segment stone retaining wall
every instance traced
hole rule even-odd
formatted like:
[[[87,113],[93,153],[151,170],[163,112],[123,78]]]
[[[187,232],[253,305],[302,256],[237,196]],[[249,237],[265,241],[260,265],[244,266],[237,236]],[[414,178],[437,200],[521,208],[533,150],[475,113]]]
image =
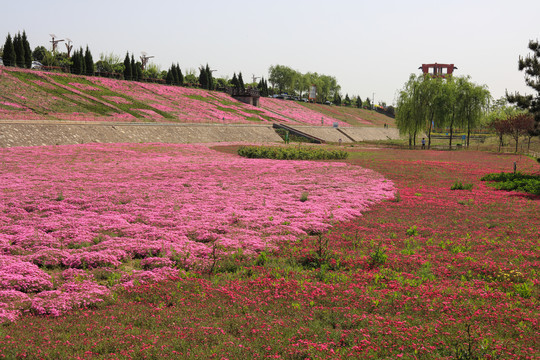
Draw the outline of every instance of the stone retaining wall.
[[[148,142],[171,143],[243,142],[263,143],[268,142],[283,142],[280,136],[276,133],[271,124],[264,125],[246,124],[175,124],[153,123],[102,123],[80,122],[36,121],[0,121],[0,147],[29,146],[58,145],[89,143],[141,143]],[[397,129],[389,129],[370,127],[342,127],[338,129],[330,127],[314,126],[293,126],[301,131],[322,139],[327,142],[336,142],[349,143],[353,141],[397,139],[399,135]]]

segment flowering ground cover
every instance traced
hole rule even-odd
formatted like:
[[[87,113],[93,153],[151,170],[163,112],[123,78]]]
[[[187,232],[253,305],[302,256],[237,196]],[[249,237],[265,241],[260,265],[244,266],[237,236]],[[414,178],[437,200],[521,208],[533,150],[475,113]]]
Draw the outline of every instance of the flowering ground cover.
[[[11,320],[25,310],[40,314],[58,315],[71,308],[99,301],[116,285],[124,286],[178,275],[178,269],[208,269],[217,251],[221,254],[241,249],[244,254],[249,255],[272,250],[280,244],[311,233],[327,231],[333,222],[347,220],[359,215],[371,204],[393,196],[393,185],[371,170],[339,163],[307,162],[303,161],[285,162],[263,159],[246,159],[220,153],[203,146],[187,145],[157,145],[99,145],[0,149],[2,159],[1,174],[3,186],[0,196],[0,319]]]
[[[327,234],[315,229],[298,240],[283,242],[274,250],[268,249],[253,256],[241,251],[221,255],[210,262],[211,272],[201,267],[179,272],[166,282],[151,282],[117,291],[106,302],[59,316],[25,316],[0,328],[0,356],[28,358],[186,358],[272,358],[295,359],[337,358],[474,359],[537,359],[540,353],[539,296],[540,213],[538,196],[496,190],[479,180],[484,174],[510,170],[515,160],[521,172],[536,173],[540,170],[538,163],[525,157],[468,151],[456,152],[418,151],[347,148],[351,153],[346,163],[372,169],[390,179],[394,186],[394,198],[373,205],[363,215],[352,220],[338,222]],[[126,162],[139,163],[144,151],[159,153],[163,166],[152,180],[159,183],[172,167],[169,146],[141,146],[119,160],[123,147],[112,150],[97,163],[108,171],[116,166],[128,170]],[[99,279],[100,274],[91,269],[71,269],[66,278],[79,278],[68,285],[85,284],[90,274]],[[95,148],[87,146],[79,149],[90,154],[85,163],[92,170],[98,159]],[[105,190],[97,197],[108,197],[119,203],[129,200],[121,197],[121,182],[114,182],[120,189],[111,195]],[[78,196],[57,193],[60,188],[52,186],[46,193],[53,198],[65,198],[56,204]],[[174,187],[159,187],[169,196],[150,193],[163,201],[174,196]],[[154,261],[166,265],[172,259],[141,258],[140,267]],[[472,185],[472,190],[450,190],[456,181]],[[80,168],[67,153],[63,158],[67,167]],[[26,282],[27,289],[42,286],[37,276],[34,282]],[[3,294],[3,299],[13,299],[21,290]],[[96,179],[80,186],[95,187]],[[143,199],[148,187],[138,189]],[[234,154],[237,148],[219,148]],[[232,156],[223,160],[224,165],[236,158]],[[343,165],[326,173],[328,178]],[[192,151],[178,146],[179,153]],[[141,178],[150,178],[147,172],[141,172]],[[261,180],[253,177],[251,186]],[[63,185],[77,182],[72,178]],[[123,180],[129,183],[130,172]]]
[[[390,126],[394,126],[394,119],[372,110],[363,109],[359,109],[354,106],[346,107],[348,106],[330,106],[321,104],[305,103],[301,103],[302,106],[312,111],[321,113],[322,115],[337,119],[353,126],[377,126],[381,127],[385,124]]]
[[[297,102],[265,98],[260,99],[261,107],[255,107],[235,100],[225,93],[199,89],[105,78],[43,72],[32,70],[2,68],[0,72],[0,89],[2,96],[0,103],[0,119],[29,120],[115,121],[210,123],[234,124],[239,123],[271,123],[276,122],[297,125],[321,125],[321,117],[325,126],[331,126],[335,121],[341,126],[373,124],[363,120],[357,114],[364,110],[352,109],[335,111],[326,106],[305,106]]]
[[[260,102],[261,107],[272,112],[280,114],[302,125],[331,126],[336,122],[340,126],[349,126],[348,123],[337,119],[327,114],[324,115],[320,112],[312,110],[309,108],[300,104],[299,102],[279,99],[261,97]]]

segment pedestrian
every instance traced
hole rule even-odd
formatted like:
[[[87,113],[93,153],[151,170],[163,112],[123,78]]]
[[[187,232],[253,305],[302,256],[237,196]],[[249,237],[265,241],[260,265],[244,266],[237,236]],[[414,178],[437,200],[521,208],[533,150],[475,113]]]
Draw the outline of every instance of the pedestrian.
[[[425,138],[422,138],[422,149],[425,149]]]

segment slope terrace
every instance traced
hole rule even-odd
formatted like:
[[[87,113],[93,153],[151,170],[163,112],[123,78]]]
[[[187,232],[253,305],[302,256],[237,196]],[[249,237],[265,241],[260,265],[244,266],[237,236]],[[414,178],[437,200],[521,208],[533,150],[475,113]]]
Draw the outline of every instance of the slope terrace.
[[[118,122],[204,123],[239,124],[268,124],[277,122],[292,125],[322,125],[328,126],[337,123],[342,127],[353,125],[376,125],[357,117],[332,116],[331,112],[322,113],[317,107],[310,107],[291,101],[261,98],[261,107],[256,107],[236,101],[225,93],[185,87],[127,81],[113,79],[46,72],[0,67],[0,120],[56,120]]]

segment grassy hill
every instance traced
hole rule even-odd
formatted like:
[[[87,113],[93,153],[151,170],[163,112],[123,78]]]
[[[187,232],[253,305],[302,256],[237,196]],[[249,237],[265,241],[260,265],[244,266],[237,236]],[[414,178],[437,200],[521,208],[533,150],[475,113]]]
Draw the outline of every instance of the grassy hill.
[[[393,124],[393,120],[383,115],[365,110],[313,104],[306,104],[290,101],[261,98],[261,107],[255,107],[237,101],[225,93],[191,88],[127,81],[96,77],[92,77],[8,68],[2,67],[0,71],[0,120],[49,120],[155,122],[194,123],[287,123],[293,125],[321,125],[321,117],[327,127],[336,121],[342,126],[376,125],[381,127],[383,123]]]

